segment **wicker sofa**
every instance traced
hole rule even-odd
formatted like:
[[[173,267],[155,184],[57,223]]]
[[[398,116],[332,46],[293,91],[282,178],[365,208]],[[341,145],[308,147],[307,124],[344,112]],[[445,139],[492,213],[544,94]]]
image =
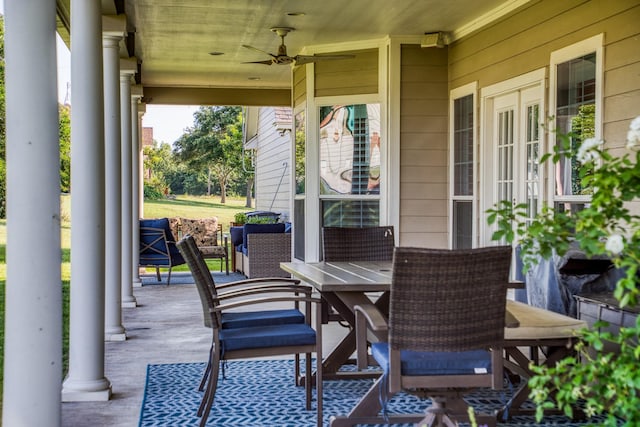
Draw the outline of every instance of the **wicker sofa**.
[[[249,278],[272,277],[289,277],[291,276],[280,268],[280,262],[291,261],[291,232],[286,232],[288,227],[283,223],[276,224],[246,224],[241,227],[232,227],[231,232],[235,255],[235,269]]]

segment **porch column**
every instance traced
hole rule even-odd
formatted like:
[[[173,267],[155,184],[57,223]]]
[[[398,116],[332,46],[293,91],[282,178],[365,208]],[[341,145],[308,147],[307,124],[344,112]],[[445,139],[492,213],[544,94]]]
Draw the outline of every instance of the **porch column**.
[[[104,372],[105,294],[105,204],[104,157],[105,153],[104,136],[104,96],[102,62],[102,28],[100,3],[82,0],[71,0],[72,29],[71,34],[71,75],[73,86],[71,97],[72,108],[71,153],[72,162],[71,185],[72,191],[71,210],[72,214],[71,255],[71,287],[69,373],[63,384],[62,401],[85,401],[108,400],[111,394],[111,385]]]
[[[6,426],[61,426],[60,384],[62,377],[62,304],[60,252],[60,192],[56,52],[56,21],[55,2],[41,0],[29,2],[5,2],[5,29],[4,40],[6,67],[6,204],[7,231],[6,264],[7,268],[4,337],[4,386],[2,424]]]
[[[127,28],[123,25],[116,25],[121,21],[111,17],[103,17],[103,65],[105,110],[104,114],[105,136],[105,209],[105,332],[104,336],[106,341],[124,341],[126,337],[125,329],[122,324],[121,265],[122,230],[121,213],[121,157],[120,153],[121,139],[121,127],[126,125],[121,120],[119,77],[119,43],[125,34],[117,27]]]
[[[134,288],[142,286],[139,270],[139,229],[140,207],[140,145],[140,136],[141,118],[139,108],[140,103],[143,93],[142,86],[137,85],[132,88],[131,107],[132,137],[132,143],[131,147],[132,157],[132,182],[131,186],[132,190],[132,213],[131,217],[132,225],[132,283]]]
[[[121,263],[122,267],[121,276],[121,283],[122,305],[128,307],[135,307],[136,303],[133,293],[132,270],[133,266],[132,235],[132,197],[133,192],[132,185],[132,134],[131,81],[138,68],[135,60],[127,59],[120,59],[120,92],[121,114],[121,148],[120,152],[122,168],[121,173],[121,210],[122,228]]]

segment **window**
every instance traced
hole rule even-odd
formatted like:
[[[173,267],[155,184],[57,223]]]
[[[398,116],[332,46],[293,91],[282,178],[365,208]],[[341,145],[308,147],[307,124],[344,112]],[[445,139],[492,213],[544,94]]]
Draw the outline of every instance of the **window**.
[[[599,125],[600,95],[600,78],[602,71],[601,59],[602,55],[602,36],[597,36],[585,41],[556,52],[551,55],[552,99],[554,103],[552,111],[555,118],[555,126],[559,133],[570,135],[570,142],[573,148],[586,138],[600,137]],[[583,186],[578,173],[581,164],[574,158],[562,158],[554,167],[554,205],[556,209],[566,211],[577,211],[588,205],[593,189]],[[560,144],[560,138],[555,144]]]
[[[355,105],[333,105],[320,108],[319,124],[320,196],[321,200],[322,226],[360,227],[370,225],[379,225],[379,199],[381,180],[381,149],[380,108],[379,104],[357,104]]]
[[[306,169],[306,156],[305,111],[303,110],[294,115],[295,142],[294,155],[295,166],[294,221],[294,258],[301,260],[305,260],[305,213]]]
[[[474,94],[467,94],[452,100],[452,138],[451,161],[452,165],[451,218],[451,245],[453,249],[469,248],[473,247],[474,237],[473,229],[474,207],[474,187],[475,183],[474,168],[474,135],[475,131],[474,120]],[[475,84],[471,86],[457,91],[462,92],[475,91]],[[451,96],[455,98],[455,91]]]

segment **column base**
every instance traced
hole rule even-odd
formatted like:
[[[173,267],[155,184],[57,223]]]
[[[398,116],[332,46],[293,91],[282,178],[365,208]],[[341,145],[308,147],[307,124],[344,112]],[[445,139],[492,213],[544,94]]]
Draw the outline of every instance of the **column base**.
[[[61,398],[62,402],[78,402],[101,401],[108,401],[112,394],[112,389],[111,384],[108,379],[104,378],[103,379],[94,381],[74,381],[68,380],[64,382],[61,394]]]
[[[115,333],[111,334],[107,333],[105,335],[105,341],[109,342],[113,342],[126,341],[126,333],[122,332],[124,333]]]
[[[142,287],[142,283],[141,279],[137,278],[133,280],[132,285],[135,289],[136,288]]]
[[[132,294],[130,295],[122,295],[121,300],[121,307],[131,308],[135,308],[137,305],[137,301],[134,295]]]

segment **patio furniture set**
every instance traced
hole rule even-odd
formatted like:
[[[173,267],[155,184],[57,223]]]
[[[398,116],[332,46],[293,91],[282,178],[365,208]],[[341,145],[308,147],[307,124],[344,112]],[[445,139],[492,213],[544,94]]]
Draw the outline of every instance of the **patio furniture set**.
[[[522,347],[546,351],[546,360],[532,359],[537,363],[550,363],[569,353],[575,340],[574,331],[584,326],[585,322],[507,299],[511,247],[497,247],[463,250],[444,250],[396,247],[391,258],[376,246],[376,254],[358,253],[355,259],[315,263],[281,262],[282,270],[296,279],[277,278],[248,280],[227,285],[215,285],[194,239],[187,236],[176,245],[193,273],[202,303],[205,326],[212,328],[212,342],[209,361],[199,388],[206,388],[198,413],[204,427],[215,397],[219,364],[226,359],[293,354],[305,353],[305,377],[295,372],[296,384],[306,386],[306,408],[310,408],[312,383],[316,386],[317,425],[322,426],[322,380],[357,378],[377,376],[376,382],[348,414],[332,414],[330,424],[334,427],[395,422],[437,425],[468,421],[467,405],[462,396],[478,387],[502,388],[504,368],[527,379],[530,374],[529,359],[520,351]],[[326,358],[322,359],[322,301],[328,302],[342,321],[349,323],[350,331]],[[432,400],[430,406],[421,414],[403,414],[390,418],[382,415],[386,401],[401,390]],[[291,309],[241,312],[234,310],[256,304],[285,301],[292,303]],[[509,414],[517,413],[529,393],[524,379],[512,400]],[[495,412],[476,415],[481,424],[495,426],[500,407]],[[359,370],[344,374],[340,369],[356,351]],[[393,236],[393,229],[388,227],[374,230],[383,239]],[[313,352],[318,361],[312,380],[310,360]],[[372,372],[370,366],[379,366],[381,370]]]

